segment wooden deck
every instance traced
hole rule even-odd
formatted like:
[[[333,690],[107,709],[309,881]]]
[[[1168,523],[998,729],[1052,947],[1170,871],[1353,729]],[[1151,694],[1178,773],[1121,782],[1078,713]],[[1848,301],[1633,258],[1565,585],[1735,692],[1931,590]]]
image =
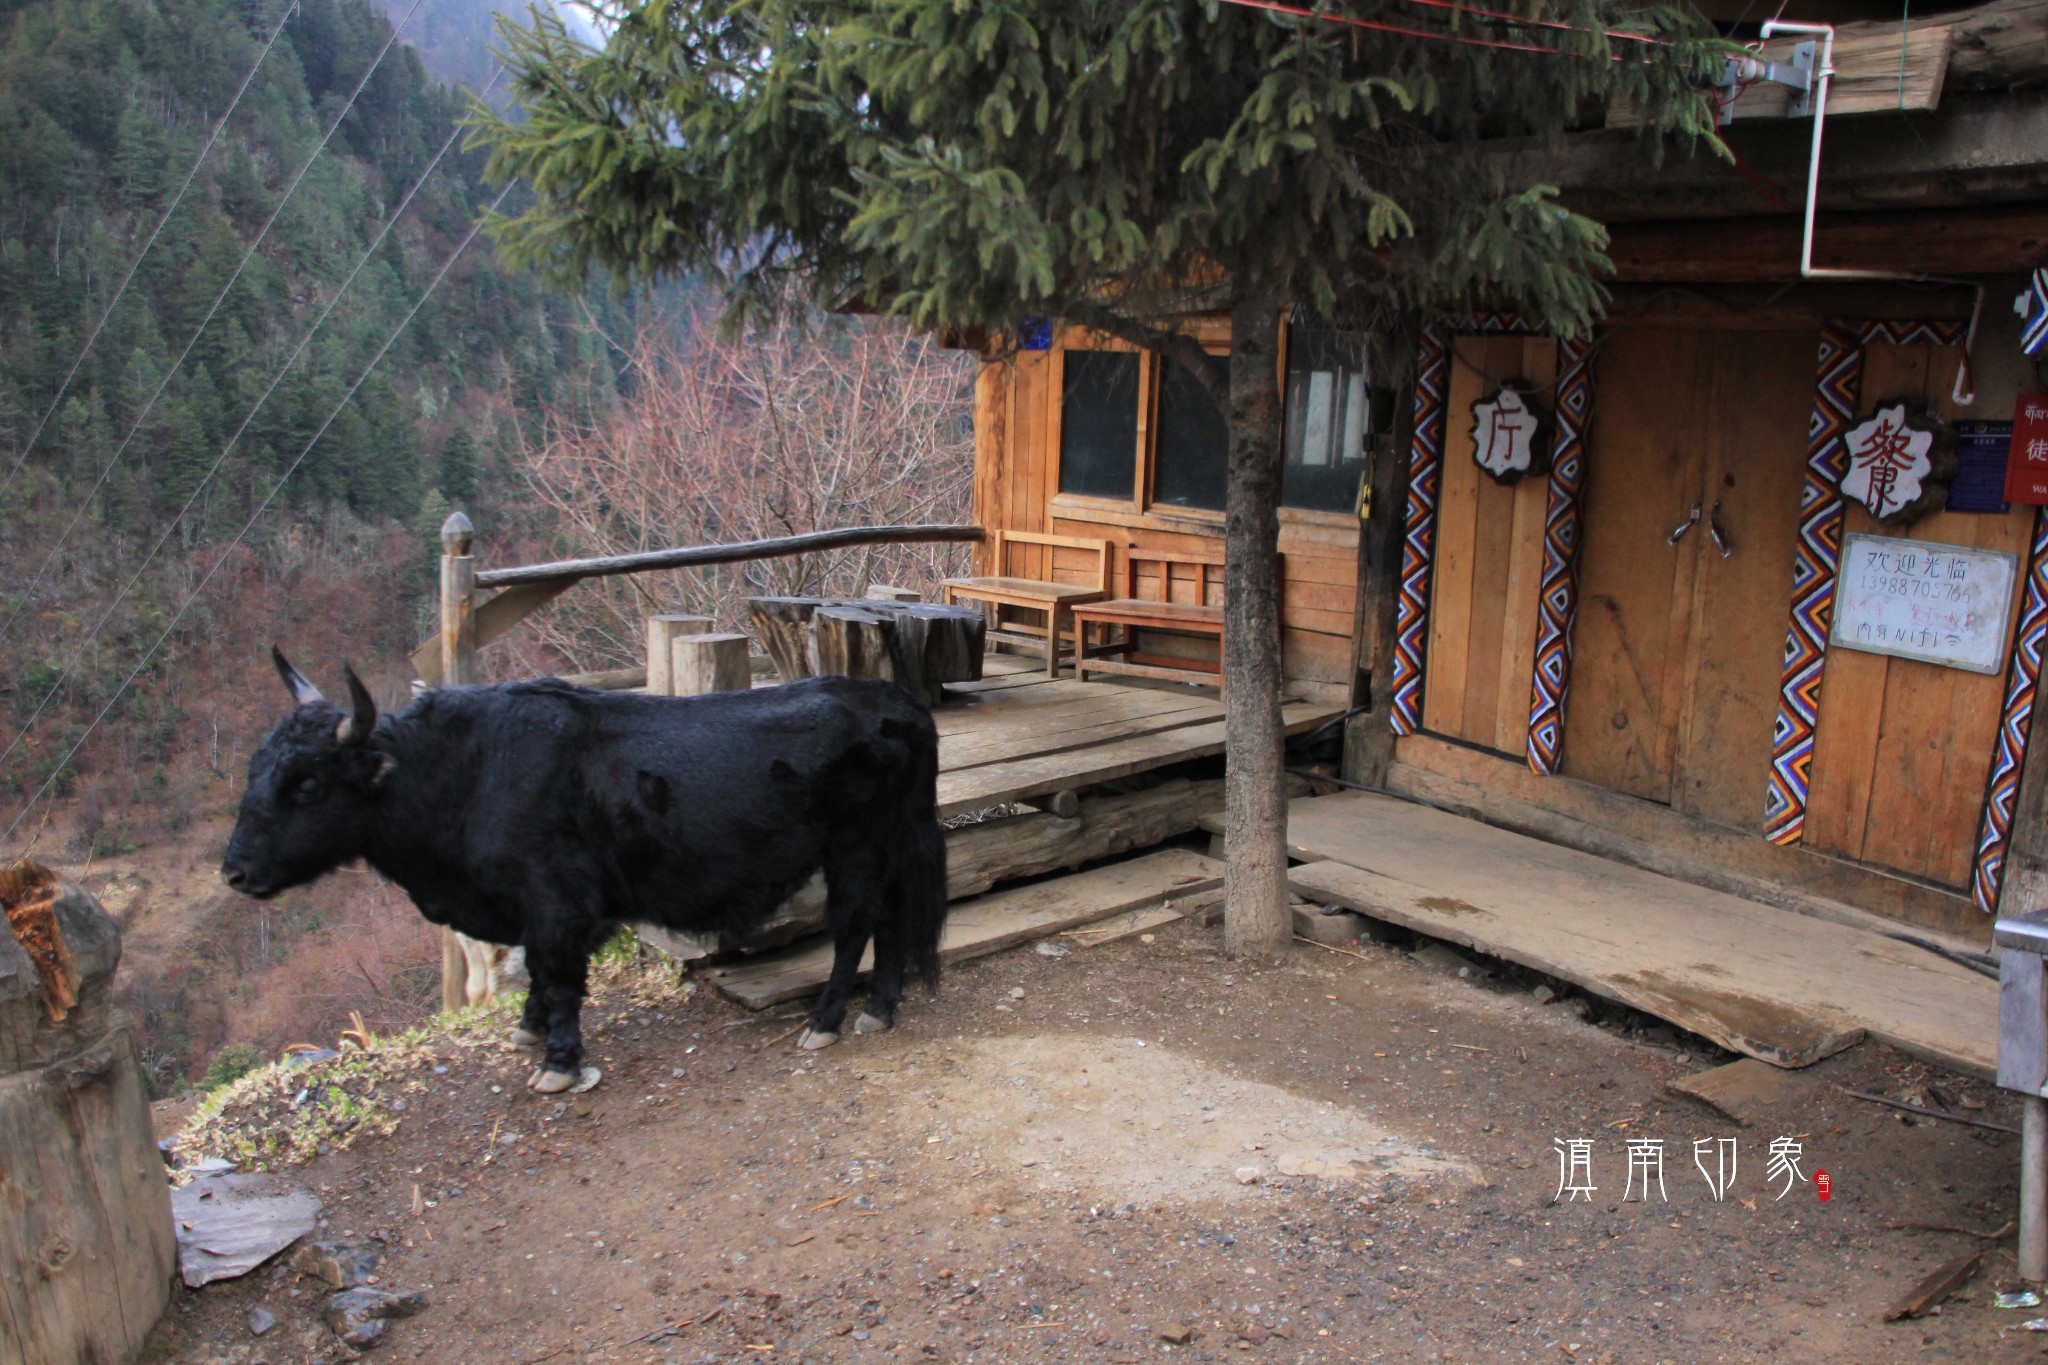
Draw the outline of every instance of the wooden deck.
[[[1926,951],[1859,927],[1768,906],[1408,802],[1351,792],[1290,803],[1289,854],[1306,862],[1289,873],[1295,893],[1320,903],[1332,903],[1544,972],[1672,1022],[1728,1048],[1780,1066],[1802,1066],[1868,1037],[1987,1079],[1996,1065],[1999,983]]]
[[[990,653],[981,683],[947,685],[947,701],[933,711],[940,735],[939,804],[942,819],[1065,790],[1078,790],[1145,771],[1223,752],[1223,704],[1212,689],[1047,679],[1040,662],[1022,656]],[[1283,710],[1288,734],[1299,734],[1341,714],[1341,706],[1291,700]]]

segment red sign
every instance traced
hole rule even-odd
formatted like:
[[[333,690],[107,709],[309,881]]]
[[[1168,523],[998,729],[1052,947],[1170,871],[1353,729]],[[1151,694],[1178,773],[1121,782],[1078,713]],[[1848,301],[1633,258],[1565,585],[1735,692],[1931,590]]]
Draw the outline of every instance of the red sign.
[[[1817,1170],[1814,1178],[1818,1199],[1822,1202],[1828,1202],[1831,1196],[1831,1180],[1826,1170]]]
[[[2021,394],[2016,405],[2011,443],[2007,464],[2004,494],[2007,501],[2036,505],[2048,505],[2048,395]]]

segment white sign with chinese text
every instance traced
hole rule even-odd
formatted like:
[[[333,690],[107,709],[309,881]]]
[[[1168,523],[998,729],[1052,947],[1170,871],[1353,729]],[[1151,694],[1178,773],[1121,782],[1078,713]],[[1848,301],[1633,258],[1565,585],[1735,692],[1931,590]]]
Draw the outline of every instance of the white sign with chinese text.
[[[1845,437],[1850,465],[1839,486],[1844,495],[1864,505],[1872,515],[1881,519],[1898,513],[1921,497],[1924,481],[1932,471],[1933,432],[1909,425],[1903,403],[1881,408]]]
[[[2018,558],[2010,553],[1898,538],[1853,534],[1844,537],[1830,639],[1833,645],[1907,658],[1984,674],[1999,674],[2006,662]]]
[[[1503,386],[1493,398],[1473,404],[1475,459],[1479,466],[1498,480],[1529,472],[1534,462],[1534,439],[1541,425],[1541,418],[1530,409],[1523,395],[1511,386]]]

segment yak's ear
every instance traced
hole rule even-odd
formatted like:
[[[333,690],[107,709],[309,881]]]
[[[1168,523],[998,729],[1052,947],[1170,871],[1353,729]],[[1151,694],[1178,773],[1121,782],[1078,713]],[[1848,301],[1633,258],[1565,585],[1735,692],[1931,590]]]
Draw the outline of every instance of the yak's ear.
[[[274,643],[272,653],[274,665],[296,704],[306,704],[325,700],[317,688],[286,659]]]
[[[367,689],[348,663],[344,660],[344,672],[351,699],[351,712],[337,726],[336,741],[342,745],[358,745],[367,741],[376,723],[377,708]]]

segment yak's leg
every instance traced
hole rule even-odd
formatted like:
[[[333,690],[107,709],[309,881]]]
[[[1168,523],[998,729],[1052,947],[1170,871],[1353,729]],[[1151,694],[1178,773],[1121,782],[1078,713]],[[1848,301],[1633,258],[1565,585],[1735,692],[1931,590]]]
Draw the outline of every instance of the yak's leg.
[[[827,918],[835,937],[834,964],[826,984],[813,1009],[809,1026],[798,1042],[806,1050],[821,1049],[837,1042],[851,987],[868,944],[875,896],[880,886],[872,854],[864,851],[827,865]]]
[[[519,1048],[536,1048],[544,1045],[548,1029],[547,1006],[537,978],[531,978],[520,1022],[512,1031],[511,1042]]]
[[[582,1048],[580,1033],[580,1009],[586,992],[589,949],[579,935],[552,935],[548,941],[528,943],[528,966],[532,982],[528,1004],[539,998],[546,1025],[544,1058],[540,1067],[529,1080],[529,1086],[546,1094],[570,1089],[581,1076]]]
[[[863,1034],[884,1031],[894,1026],[896,1008],[903,1000],[903,981],[906,951],[899,917],[889,912],[893,907],[881,906],[876,919],[874,933],[875,960],[868,997],[855,1023],[855,1032]]]

